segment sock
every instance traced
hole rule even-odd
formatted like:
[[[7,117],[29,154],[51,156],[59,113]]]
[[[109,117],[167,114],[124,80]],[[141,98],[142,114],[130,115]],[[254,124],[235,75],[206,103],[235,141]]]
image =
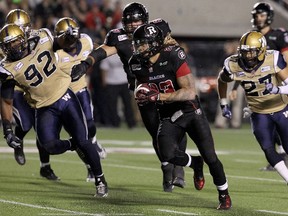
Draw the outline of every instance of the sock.
[[[287,184],[288,182],[288,170],[283,160],[281,160],[281,161],[277,163],[274,167],[279,174],[286,182]]]

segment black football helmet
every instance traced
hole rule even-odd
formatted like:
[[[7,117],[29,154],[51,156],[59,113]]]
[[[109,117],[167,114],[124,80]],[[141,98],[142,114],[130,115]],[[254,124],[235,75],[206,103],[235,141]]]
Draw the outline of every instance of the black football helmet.
[[[142,23],[143,24],[147,24],[149,19],[149,14],[145,6],[139,3],[133,2],[134,3],[127,4],[123,10],[122,17],[122,24],[125,31],[129,34],[130,33],[131,35],[138,26],[134,27],[130,26],[127,25],[130,24],[133,22],[140,21],[141,19]]]
[[[162,32],[160,28],[152,24],[145,24],[140,26],[134,31],[133,36],[133,44],[134,50],[133,55],[140,60],[147,62],[149,59],[151,57],[158,53],[162,49],[164,41],[163,33]]]
[[[274,11],[271,5],[267,3],[261,2],[257,2],[253,7],[252,12],[251,10],[252,17],[251,22],[254,29],[255,27],[259,29],[260,29],[264,28],[262,26],[258,26],[256,20],[256,14],[266,13],[267,14],[267,18],[264,27],[271,24],[273,22],[274,12]]]
[[[25,34],[22,28],[19,26],[15,24],[6,24],[0,31],[0,46],[4,53],[7,57],[8,60],[12,61],[16,61],[22,59],[28,46]]]
[[[255,31],[249,31],[242,36],[240,40],[238,50],[238,54],[240,62],[240,66],[245,70],[249,72],[253,70],[260,63],[264,61],[267,47],[267,43],[265,38],[264,35],[259,32]]]
[[[76,47],[76,44],[80,37],[79,30],[79,26],[77,22],[73,19],[69,17],[66,17],[59,19],[54,28],[55,37],[59,46],[65,50],[66,51],[70,51]]]

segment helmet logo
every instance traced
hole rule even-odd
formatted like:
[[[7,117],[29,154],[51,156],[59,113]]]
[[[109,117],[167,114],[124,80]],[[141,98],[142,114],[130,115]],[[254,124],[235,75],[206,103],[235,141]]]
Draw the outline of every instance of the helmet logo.
[[[154,35],[158,32],[157,31],[154,27],[155,26],[148,26],[146,29],[148,30],[148,34],[150,35]]]

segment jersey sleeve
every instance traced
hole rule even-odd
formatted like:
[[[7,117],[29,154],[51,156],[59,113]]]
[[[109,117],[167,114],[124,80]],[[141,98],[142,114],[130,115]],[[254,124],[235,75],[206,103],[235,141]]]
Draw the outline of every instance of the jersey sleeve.
[[[283,52],[288,50],[288,32],[286,30],[282,29],[277,29],[278,34],[276,35],[278,35],[277,40],[277,45],[279,49],[279,50],[282,54]]]
[[[275,71],[278,72],[286,67],[286,63],[282,54],[277,51],[274,51],[274,59],[275,59],[274,63]]]
[[[186,60],[187,58],[185,51],[180,47],[176,47],[175,50],[172,51],[170,56],[170,60],[168,60],[172,63],[173,67],[173,72],[174,70],[177,78],[183,76],[187,75],[187,74],[191,73],[191,71]]]
[[[116,45],[118,41],[118,36],[120,32],[120,30],[118,29],[113,29],[109,31],[106,36],[104,42],[105,45],[110,46],[116,46]]]

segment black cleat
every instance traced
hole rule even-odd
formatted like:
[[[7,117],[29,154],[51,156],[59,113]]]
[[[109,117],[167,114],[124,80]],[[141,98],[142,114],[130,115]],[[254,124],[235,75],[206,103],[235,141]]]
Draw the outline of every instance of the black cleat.
[[[166,192],[172,192],[172,191],[174,187],[175,186],[171,183],[173,182],[163,182],[163,191]]]
[[[217,208],[217,210],[227,210],[231,208],[232,207],[232,203],[231,199],[229,195],[219,195],[219,204]]]
[[[173,181],[173,185],[179,187],[184,188],[186,184],[184,180],[185,179],[183,179],[179,177],[175,177]]]
[[[25,155],[23,151],[23,146],[22,144],[20,148],[14,148],[14,157],[18,164],[20,165],[24,165],[26,162]]]
[[[269,164],[265,167],[261,168],[260,167],[260,171],[276,171],[274,167]]]
[[[95,193],[94,197],[101,197],[99,198],[107,197],[108,195],[108,186],[106,181],[105,180],[104,175],[98,178],[96,178],[96,195]]]
[[[205,184],[205,180],[203,172],[203,167],[204,163],[202,157],[200,156],[196,156],[198,157],[193,157],[194,163],[194,174],[193,178],[194,182],[194,187],[198,190],[202,190]]]
[[[40,168],[40,175],[45,178],[49,180],[51,180],[55,181],[60,180],[60,178],[56,176],[54,172],[51,168],[50,165],[46,165],[46,166]]]
[[[173,173],[173,185],[179,187],[184,188],[186,184],[184,178],[184,168],[181,166],[174,166]]]

